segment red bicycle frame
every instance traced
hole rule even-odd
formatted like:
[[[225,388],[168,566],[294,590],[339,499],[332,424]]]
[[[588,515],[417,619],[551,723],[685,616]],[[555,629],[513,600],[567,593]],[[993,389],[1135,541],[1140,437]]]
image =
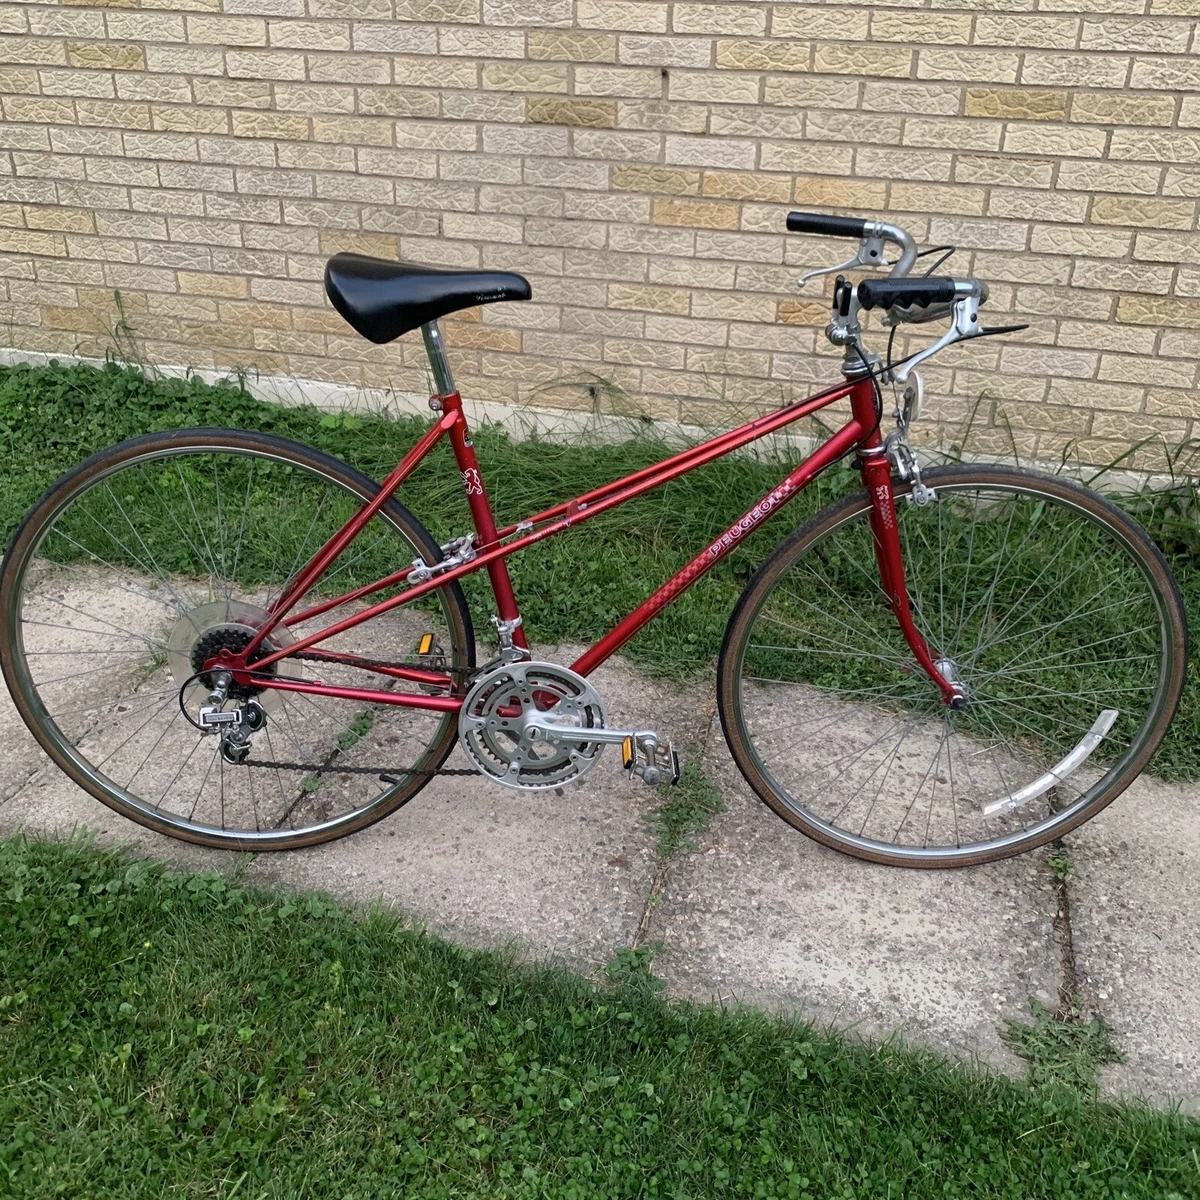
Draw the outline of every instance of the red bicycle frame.
[[[322,546],[288,584],[249,646],[237,654],[225,649],[205,667],[231,671],[238,684],[456,714],[463,702],[449,673],[415,667],[382,665],[339,652],[328,658],[376,674],[439,689],[437,694],[336,686],[278,676],[265,668],[302,650],[319,659],[314,647],[383,613],[409,603],[466,574],[487,569],[500,621],[511,623],[514,646],[528,649],[505,560],[509,555],[577,525],[848,397],[851,418],[723,533],[571,665],[573,670],[586,677],[729,553],[754,529],[807,485],[822,470],[855,449],[872,505],[870,520],[882,586],[910,648],[949,705],[958,694],[938,670],[930,649],[913,622],[904,576],[889,465],[878,427],[875,384],[867,377],[843,382],[800,403],[790,404],[639,471],[501,529],[496,527],[459,394],[453,390],[434,399],[442,415],[384,480],[377,495]],[[303,598],[443,437],[448,437],[461,475],[475,533],[475,558],[439,571],[386,599],[256,658],[260,647],[281,623],[291,630],[346,604],[405,583],[415,570],[412,565],[349,592],[296,611]]]

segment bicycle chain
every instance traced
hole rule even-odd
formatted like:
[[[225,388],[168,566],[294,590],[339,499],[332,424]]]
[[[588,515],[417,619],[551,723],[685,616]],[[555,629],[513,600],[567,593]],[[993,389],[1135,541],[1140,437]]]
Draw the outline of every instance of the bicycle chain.
[[[272,767],[278,770],[296,770],[318,775],[330,773],[375,775],[386,783],[400,783],[403,776],[420,775],[431,776],[476,776],[479,772],[472,768],[442,768],[434,770],[414,768],[388,768],[357,766],[340,766],[333,764],[323,765],[271,760],[248,760],[239,765],[250,767]]]
[[[280,770],[295,770],[317,775],[333,773],[377,776],[382,782],[396,784],[402,782],[402,777],[416,775],[433,776],[475,776],[480,773],[474,768],[441,768],[434,770],[409,767],[404,768],[324,765],[272,760],[248,760],[239,765],[250,767],[270,767]],[[421,664],[326,654],[316,655],[300,652],[288,657],[321,663],[339,662],[343,665],[358,667],[394,667],[417,666]],[[476,669],[461,667],[442,667],[437,669],[448,674],[467,675]]]

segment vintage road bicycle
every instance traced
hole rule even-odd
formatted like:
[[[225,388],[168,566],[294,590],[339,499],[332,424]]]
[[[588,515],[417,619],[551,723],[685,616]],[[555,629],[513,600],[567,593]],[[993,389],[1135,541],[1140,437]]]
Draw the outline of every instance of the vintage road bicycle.
[[[1168,566],[1143,529],[1103,498],[1068,479],[1005,466],[956,464],[923,471],[906,437],[922,406],[918,365],[955,343],[992,333],[979,323],[988,288],[974,279],[912,273],[921,255],[910,233],[887,222],[791,212],[787,229],[859,242],[849,261],[805,276],[837,275],[827,336],[844,350],[841,382],[596,489],[498,529],[439,333],[438,318],[473,305],[530,299],[529,282],[509,272],[442,270],[339,253],[326,266],[330,301],[360,335],[382,344],[420,327],[434,384],[432,425],[380,484],[323,452],[267,434],[200,428],[144,435],[97,453],[55,482],[15,533],[0,576],[2,670],[20,714],[59,768],[110,808],[156,831],[209,846],[268,851],[316,844],[360,830],[410,802],[460,744],[473,773],[514,790],[558,790],[583,776],[611,742],[631,777],[662,785],[678,778],[678,754],[656,730],[612,728],[591,673],[831,465],[852,455],[863,485],[787,533],[758,568],[732,611],[717,666],[718,708],[730,752],[752,789],[792,826],[832,848],[873,861],[911,866],[959,866],[997,859],[1045,844],[1097,814],[1148,765],[1179,703],[1187,657],[1184,607]],[[846,422],[679,572],[570,665],[532,660],[505,559],[843,401]],[[396,493],[442,438],[452,446],[474,528],[439,546]],[[862,314],[873,309],[888,327],[947,320],[936,342],[898,362],[866,350]],[[460,578],[483,570],[491,581],[497,653],[481,666]],[[898,400],[885,417],[884,387]]]

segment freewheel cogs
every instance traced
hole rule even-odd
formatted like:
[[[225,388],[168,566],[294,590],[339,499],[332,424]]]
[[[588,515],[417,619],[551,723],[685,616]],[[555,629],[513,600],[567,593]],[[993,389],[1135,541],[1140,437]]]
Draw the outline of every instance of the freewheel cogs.
[[[535,790],[557,788],[583,775],[599,757],[604,743],[588,740],[587,730],[604,728],[605,718],[599,695],[586,679],[567,668],[547,662],[520,662],[499,666],[476,680],[464,701],[459,718],[460,739],[466,753],[481,773],[497,782],[516,789]],[[579,730],[579,738],[563,736],[563,731]]]

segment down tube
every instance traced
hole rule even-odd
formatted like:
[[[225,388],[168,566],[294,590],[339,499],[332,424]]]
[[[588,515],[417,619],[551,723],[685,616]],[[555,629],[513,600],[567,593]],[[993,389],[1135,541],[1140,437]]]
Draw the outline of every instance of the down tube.
[[[866,435],[868,429],[856,419],[852,420],[790,473],[777,487],[750,509],[724,533],[624,619],[600,641],[573,663],[572,669],[585,677],[614,653],[660,612],[719,562],[763,521],[800,491],[822,470],[852,450]]]

